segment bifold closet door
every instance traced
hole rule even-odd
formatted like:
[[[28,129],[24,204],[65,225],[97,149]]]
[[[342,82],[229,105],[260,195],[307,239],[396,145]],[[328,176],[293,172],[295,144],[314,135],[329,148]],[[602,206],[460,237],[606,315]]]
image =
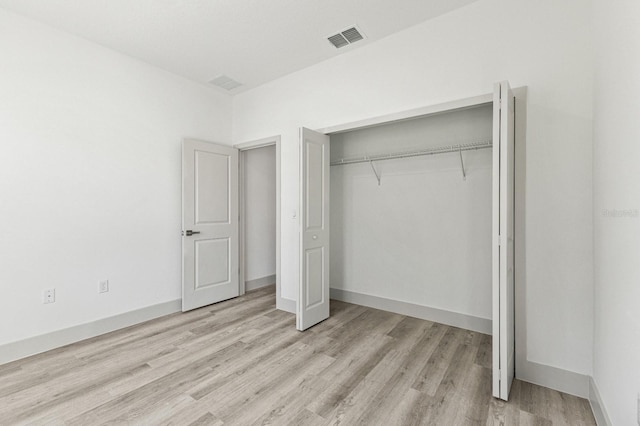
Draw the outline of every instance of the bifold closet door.
[[[297,305],[297,329],[302,331],[320,322],[329,317],[329,250],[330,246],[329,221],[330,150],[329,137],[302,127],[300,133],[300,275]]]
[[[515,362],[514,257],[514,175],[515,125],[515,99],[507,81],[494,86],[493,115],[493,265],[492,271],[493,279],[493,313],[492,317],[493,337],[493,396],[508,401],[510,388],[515,375]]]

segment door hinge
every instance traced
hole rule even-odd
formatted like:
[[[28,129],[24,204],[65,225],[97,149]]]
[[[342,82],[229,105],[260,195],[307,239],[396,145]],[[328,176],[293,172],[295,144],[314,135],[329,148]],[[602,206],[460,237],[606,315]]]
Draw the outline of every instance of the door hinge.
[[[498,235],[498,245],[501,246],[502,244],[502,239],[500,235]]]

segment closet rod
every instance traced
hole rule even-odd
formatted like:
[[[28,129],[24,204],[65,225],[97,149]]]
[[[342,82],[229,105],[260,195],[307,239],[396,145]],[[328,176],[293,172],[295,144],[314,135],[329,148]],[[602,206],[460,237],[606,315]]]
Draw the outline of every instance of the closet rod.
[[[381,154],[348,159],[347,157],[330,163],[331,166],[345,165],[350,164],[395,159],[439,154],[483,149],[492,147],[492,141],[485,141],[485,142],[466,144],[454,145],[425,150],[387,154]]]

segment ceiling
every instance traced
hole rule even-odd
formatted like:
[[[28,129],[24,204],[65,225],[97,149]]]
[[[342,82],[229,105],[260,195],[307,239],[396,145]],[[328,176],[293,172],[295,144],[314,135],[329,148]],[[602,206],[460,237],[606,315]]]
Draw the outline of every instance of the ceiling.
[[[229,93],[238,93],[358,47],[468,4],[477,0],[0,0],[0,7],[48,24],[195,81],[206,84],[217,76],[226,75],[243,84]],[[355,24],[367,38],[338,50],[325,39]]]

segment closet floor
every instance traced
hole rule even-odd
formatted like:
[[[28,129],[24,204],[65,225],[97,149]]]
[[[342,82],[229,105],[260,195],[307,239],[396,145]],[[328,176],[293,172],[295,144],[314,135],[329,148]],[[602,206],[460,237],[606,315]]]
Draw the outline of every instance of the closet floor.
[[[331,301],[331,318],[303,333],[295,331],[295,316],[275,309],[275,289],[271,287],[254,291],[241,297],[186,313],[174,314],[15,362],[0,366],[0,424],[51,424],[92,425],[96,424],[229,425],[271,424],[282,425],[451,425],[492,424],[515,425],[596,425],[587,400],[516,380],[508,403],[491,398],[491,336],[348,303]]]

